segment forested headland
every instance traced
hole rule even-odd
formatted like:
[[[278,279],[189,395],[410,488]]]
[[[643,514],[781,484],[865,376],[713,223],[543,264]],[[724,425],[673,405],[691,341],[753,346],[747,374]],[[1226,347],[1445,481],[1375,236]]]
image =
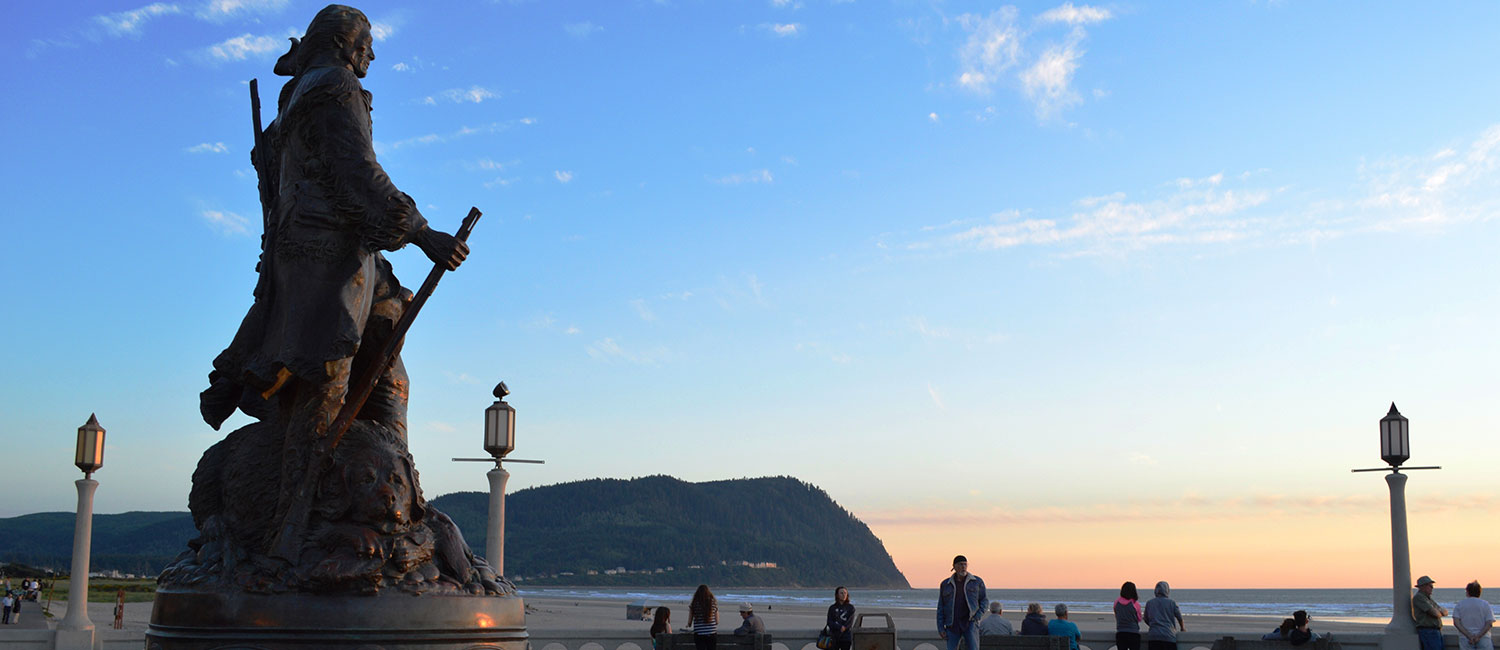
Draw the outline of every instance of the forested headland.
[[[811,587],[840,585],[897,588],[909,586],[878,538],[865,525],[816,486],[788,477],[744,479],[691,483],[664,475],[632,479],[596,479],[519,490],[507,497],[506,574],[521,585],[675,586],[705,583],[728,586]],[[154,576],[197,535],[188,512],[130,512],[93,517],[92,570]],[[53,512],[0,519],[0,560],[66,572],[70,561],[74,514]],[[432,499],[432,504],[452,517],[477,555],[485,553],[488,493],[462,491]]]

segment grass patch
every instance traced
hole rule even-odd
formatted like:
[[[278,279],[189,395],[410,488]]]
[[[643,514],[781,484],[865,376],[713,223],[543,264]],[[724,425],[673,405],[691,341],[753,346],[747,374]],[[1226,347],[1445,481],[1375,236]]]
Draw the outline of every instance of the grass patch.
[[[149,602],[155,599],[156,583],[154,578],[129,579],[93,578],[89,580],[88,598],[89,602],[114,603],[119,591],[124,590],[124,599],[126,603]],[[68,600],[70,582],[65,578],[60,578],[56,582],[51,595],[54,600]],[[47,590],[43,587],[41,601],[46,602]]]

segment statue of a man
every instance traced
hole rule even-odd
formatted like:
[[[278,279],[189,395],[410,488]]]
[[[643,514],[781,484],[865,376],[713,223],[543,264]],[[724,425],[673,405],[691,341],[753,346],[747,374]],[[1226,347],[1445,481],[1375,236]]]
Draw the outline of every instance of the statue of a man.
[[[316,15],[306,32],[276,64],[275,73],[292,77],[279,93],[278,112],[252,156],[264,184],[269,185],[266,226],[256,299],[229,347],[215,359],[210,388],[201,393],[200,407],[205,420],[216,429],[237,409],[285,428],[277,512],[286,512],[287,503],[344,401],[351,378],[376,359],[412,294],[399,284],[382,252],[415,243],[433,262],[452,270],[468,255],[466,243],[430,227],[410,197],[396,188],[378,163],[372,145],[371,96],[360,84],[373,60],[371,25],[365,15],[352,7],[331,4]],[[378,421],[404,436],[408,381],[399,358],[391,362],[357,419]]]

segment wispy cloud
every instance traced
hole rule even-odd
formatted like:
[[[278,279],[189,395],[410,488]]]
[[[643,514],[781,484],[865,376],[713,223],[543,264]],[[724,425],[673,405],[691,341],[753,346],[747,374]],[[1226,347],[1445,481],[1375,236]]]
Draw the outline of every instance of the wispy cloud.
[[[554,172],[554,176],[558,182],[566,184],[572,180],[574,176],[571,171],[555,170]]]
[[[1013,7],[1008,6],[995,10],[985,17],[967,13],[959,17],[959,24],[971,33],[959,51],[961,69],[958,81],[960,86],[981,93],[988,93],[1007,71],[1017,65],[1021,54],[1021,34],[1016,24],[1017,10]]]
[[[1064,43],[1050,45],[1042,52],[1034,63],[1021,73],[1020,77],[1025,95],[1033,102],[1037,116],[1042,119],[1054,118],[1063,110],[1079,104],[1082,99],[1072,87],[1072,80],[1084,52],[1080,47],[1083,36],[1082,28],[1076,28]]]
[[[500,133],[513,127],[518,124],[523,125],[535,124],[535,120],[527,117],[522,119],[491,123],[477,127],[464,126],[455,131],[444,134],[432,133],[399,140],[387,145],[377,142],[376,147],[378,153],[387,148],[394,150],[408,147],[444,143],[476,135]]]
[[[485,171],[499,171],[504,170],[516,164],[519,161],[504,162],[496,161],[490,158],[486,157],[477,160],[471,163],[464,163],[465,168],[472,170]]]
[[[139,36],[144,25],[151,20],[161,16],[182,13],[182,9],[176,4],[157,2],[136,9],[95,16],[93,19],[95,23],[104,28],[106,32],[113,36]]]
[[[1137,192],[1118,191],[1076,199],[1070,209],[1048,212],[1022,208],[1003,209],[977,225],[959,218],[942,225],[921,228],[922,236],[903,244],[909,250],[975,249],[1002,250],[1026,246],[1053,248],[1062,256],[1116,255],[1164,244],[1216,244],[1256,240],[1272,244],[1305,244],[1358,232],[1428,230],[1500,218],[1500,124],[1495,124],[1464,143],[1436,148],[1433,153],[1388,157],[1351,166],[1348,180],[1334,185],[1335,189],[1301,188],[1296,192],[1263,182],[1266,170],[1176,178]]]
[[[242,15],[249,14],[265,14],[278,12],[286,8],[289,4],[288,0],[210,0],[201,7],[195,14],[200,18],[218,22]]]
[[[646,304],[644,299],[634,299],[630,301],[631,307],[635,310],[638,316],[644,321],[655,321],[657,317],[651,309]]]
[[[929,325],[925,317],[919,317],[912,320],[912,329],[924,338],[931,339],[942,339],[951,338],[952,334],[948,328],[942,327],[934,327]]]
[[[444,375],[450,382],[455,383],[469,385],[477,385],[481,383],[480,380],[467,373],[457,373],[450,371],[444,371]]]
[[[248,220],[244,217],[233,212],[214,210],[202,210],[199,215],[212,227],[223,235],[243,235],[248,234]]]
[[[1434,153],[1420,156],[1393,157],[1360,165],[1359,174],[1366,188],[1365,194],[1353,206],[1366,214],[1378,215],[1375,227],[1386,230],[1415,227],[1434,227],[1446,224],[1491,220],[1500,214],[1500,134],[1500,123],[1483,130],[1472,142],[1459,148],[1445,147]]]
[[[392,70],[400,72],[407,72],[413,69],[410,65],[404,62],[399,62],[391,66]]]
[[[186,151],[190,153],[227,153],[228,147],[222,142],[209,143],[205,142],[186,148]]]
[[[798,36],[802,31],[802,25],[798,23],[768,23],[760,26],[765,30],[774,35],[780,37],[787,37]]]
[[[946,410],[946,407],[941,395],[937,388],[929,382],[926,387],[929,395],[936,408],[940,410]]]
[[[376,21],[371,23],[371,35],[373,40],[377,42],[382,42],[393,36],[397,32],[397,27],[394,23],[388,22],[380,22]]]
[[[441,100],[453,103],[481,103],[486,100],[499,97],[497,93],[481,86],[474,85],[466,89],[462,88],[449,89],[433,95],[425,97],[421,102],[430,105],[435,105]]]
[[[268,57],[278,52],[285,44],[285,40],[270,36],[246,33],[205,48],[202,53],[210,60],[220,62],[241,61],[253,57]]]
[[[577,23],[564,24],[563,29],[572,37],[578,39],[586,39],[596,33],[604,31],[603,27],[596,25],[591,22],[581,22]]]
[[[643,365],[656,365],[664,354],[664,350],[659,349],[649,352],[627,349],[611,337],[607,337],[590,344],[586,349],[587,354],[593,359],[606,362],[623,361]]]
[[[957,81],[959,86],[981,95],[988,95],[1015,70],[1023,95],[1034,104],[1038,118],[1044,120],[1055,118],[1064,110],[1081,103],[1082,98],[1073,87],[1073,80],[1085,53],[1082,44],[1087,36],[1085,26],[1100,23],[1114,17],[1109,9],[1067,3],[1037,15],[1033,30],[1020,27],[1017,9],[1008,5],[986,15],[966,14],[959,17],[958,24],[970,34],[958,52],[960,67]],[[1066,38],[1044,45],[1037,51],[1027,46],[1027,41],[1036,37],[1038,29],[1055,24],[1071,26]]]
[[[1228,189],[1219,186],[1221,174],[1187,188],[1175,183],[1166,195],[1132,202],[1123,192],[1100,197],[1086,197],[1075,202],[1078,211],[1053,217],[1039,216],[1013,209],[994,214],[988,223],[973,226],[937,240],[917,241],[907,246],[912,249],[952,246],[994,250],[1025,246],[1065,246],[1069,254],[1115,254],[1159,244],[1227,242],[1242,239],[1258,224],[1256,220],[1246,218],[1243,213],[1268,201],[1275,191],[1257,188]]]
[[[1081,25],[1102,22],[1113,17],[1112,13],[1109,9],[1089,6],[1076,6],[1071,3],[1065,3],[1060,6],[1044,12],[1037,17],[1038,22],[1046,23],[1059,22],[1075,25]]]
[[[725,185],[753,184],[762,183],[772,183],[774,179],[772,173],[767,169],[760,169],[749,172],[732,174],[710,179],[714,183]]]
[[[750,273],[746,275],[746,283],[752,295],[757,302],[763,305],[765,302],[763,294],[764,285],[759,280],[755,273]]]

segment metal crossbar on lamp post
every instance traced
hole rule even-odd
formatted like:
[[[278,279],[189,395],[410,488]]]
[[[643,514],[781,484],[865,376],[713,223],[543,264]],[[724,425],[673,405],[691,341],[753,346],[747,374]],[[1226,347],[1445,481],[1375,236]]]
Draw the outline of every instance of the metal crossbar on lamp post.
[[[1393,615],[1385,630],[1388,635],[1394,633],[1415,635],[1416,629],[1411,614],[1411,576],[1408,532],[1404,492],[1407,476],[1401,473],[1401,465],[1410,458],[1409,435],[1409,422],[1392,403],[1388,414],[1380,420],[1381,459],[1388,463],[1388,467],[1350,470],[1354,472],[1390,471],[1386,478],[1390,492],[1393,583],[1392,601]],[[1440,466],[1405,467],[1408,470],[1442,469]]]
[[[493,458],[452,458],[458,462],[493,462],[496,466],[486,474],[490,484],[489,513],[486,544],[486,559],[498,575],[504,576],[505,491],[509,476],[502,463],[506,461],[516,463],[543,464],[543,460],[508,459],[504,457],[515,449],[515,409],[503,400],[510,393],[504,382],[500,382],[493,391],[496,401],[485,410],[484,448]]]

